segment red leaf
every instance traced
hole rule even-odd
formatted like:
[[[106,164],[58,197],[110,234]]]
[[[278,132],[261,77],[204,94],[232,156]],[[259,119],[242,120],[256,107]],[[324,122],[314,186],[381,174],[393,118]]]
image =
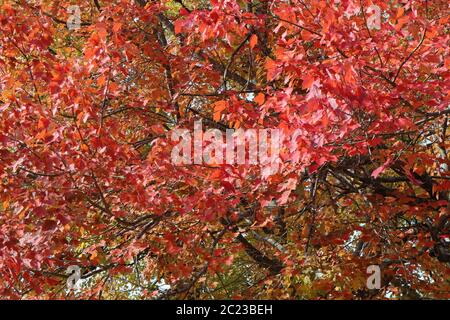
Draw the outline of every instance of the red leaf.
[[[393,161],[390,157],[384,164],[372,172],[371,176],[376,179],[379,175],[387,169],[387,168]]]

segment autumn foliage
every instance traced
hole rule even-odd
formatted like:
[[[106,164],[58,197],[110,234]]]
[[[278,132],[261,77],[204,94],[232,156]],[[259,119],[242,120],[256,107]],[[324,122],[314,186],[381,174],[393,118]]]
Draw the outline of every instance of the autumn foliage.
[[[446,0],[185,0],[37,1],[0,1],[0,297],[5,299],[114,298],[161,299],[321,299],[450,298],[450,237],[449,8]],[[277,128],[288,138],[296,131],[297,150],[281,147],[277,174],[262,174],[258,165],[175,165],[171,159],[171,129],[180,128],[192,130],[194,121],[201,119],[205,128]],[[83,280],[79,291],[68,290],[66,269],[72,265],[81,266]],[[382,273],[381,289],[366,288],[367,266],[379,265]],[[71,5],[78,5],[82,20],[78,28],[67,28]],[[381,9],[380,26],[374,27],[372,7]]]

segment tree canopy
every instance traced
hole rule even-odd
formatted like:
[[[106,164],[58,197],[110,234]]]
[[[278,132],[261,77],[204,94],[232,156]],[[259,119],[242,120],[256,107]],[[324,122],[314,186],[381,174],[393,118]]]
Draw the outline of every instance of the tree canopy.
[[[446,0],[160,0],[61,1],[57,0],[1,0],[0,9],[0,297],[10,299],[88,298],[93,299],[321,299],[450,298],[449,70],[449,6]],[[171,154],[175,144],[170,135],[176,129],[193,130],[195,121],[201,121],[204,129],[278,129],[284,137],[294,137],[297,148],[282,145],[276,161],[278,172],[268,173],[255,164],[174,164]],[[382,277],[380,289],[366,287],[367,266],[379,265]],[[68,266],[80,267],[82,280],[78,290],[67,289]]]

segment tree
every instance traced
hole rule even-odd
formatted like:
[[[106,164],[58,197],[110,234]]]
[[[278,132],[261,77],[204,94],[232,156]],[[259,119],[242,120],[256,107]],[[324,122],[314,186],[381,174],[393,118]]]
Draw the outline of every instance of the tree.
[[[332,1],[310,0],[269,1],[265,0],[57,1],[0,1],[0,178],[0,297],[13,299],[82,298],[198,298],[366,299],[377,298],[449,298],[450,253],[449,94],[448,3],[443,0],[346,0]],[[191,130],[200,119],[205,129],[278,129],[284,137],[294,137],[297,149],[281,146],[276,173],[268,173],[253,164],[174,165],[171,155],[174,145],[170,133],[177,128]],[[79,265],[84,280],[79,291],[67,290],[67,268]],[[367,269],[371,264],[381,267],[381,289],[366,288]]]

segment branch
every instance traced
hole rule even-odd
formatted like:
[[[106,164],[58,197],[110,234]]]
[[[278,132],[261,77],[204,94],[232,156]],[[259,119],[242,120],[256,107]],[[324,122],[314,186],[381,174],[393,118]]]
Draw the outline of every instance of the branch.
[[[234,51],[231,56],[229,61],[226,67],[225,68],[223,75],[223,80],[222,84],[219,88],[223,86],[226,91],[226,82],[228,71],[228,70],[233,62],[236,55],[241,49],[244,45],[250,38],[252,34],[250,31],[240,44]]]
[[[423,43],[425,39],[426,33],[426,27],[425,29],[421,39],[419,43],[415,48],[400,65],[398,70],[392,82],[395,83],[400,73],[402,68],[408,61],[419,48],[420,48]]]

